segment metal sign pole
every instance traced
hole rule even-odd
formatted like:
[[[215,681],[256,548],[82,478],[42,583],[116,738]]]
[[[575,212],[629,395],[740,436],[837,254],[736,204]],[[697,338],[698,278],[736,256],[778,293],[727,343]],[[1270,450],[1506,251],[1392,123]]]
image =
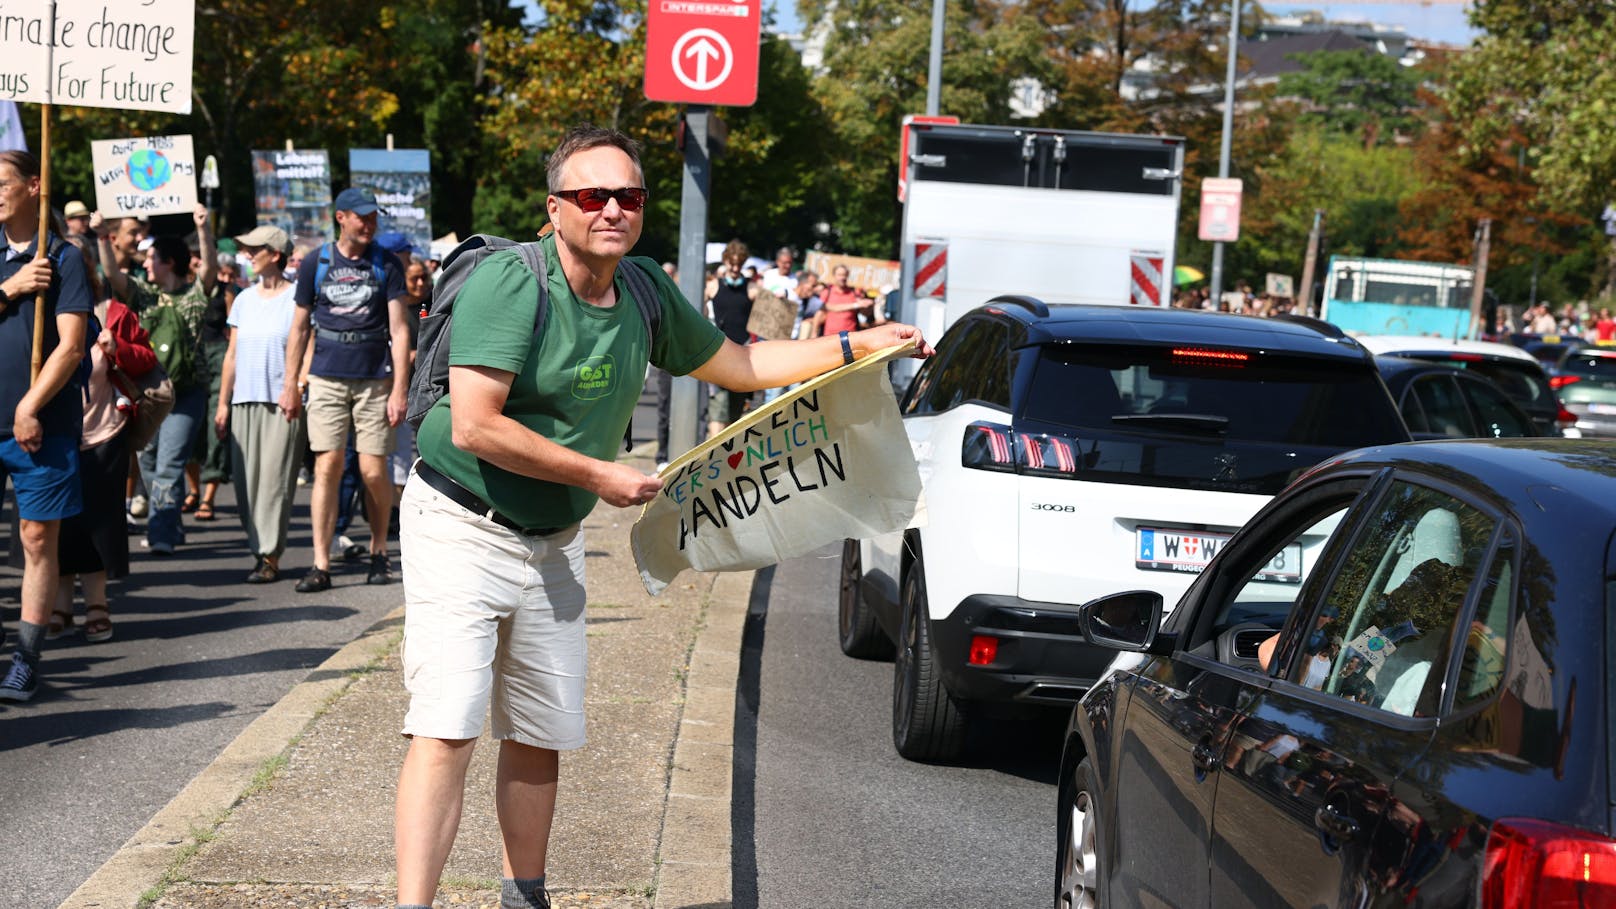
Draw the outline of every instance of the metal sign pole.
[[[678,263],[681,289],[692,306],[702,310],[705,275],[705,254],[711,171],[708,144],[710,107],[692,104],[688,106],[685,115],[683,183],[681,205],[680,246]],[[699,381],[689,376],[679,376],[672,380],[669,411],[669,455],[674,458],[695,447],[698,441],[699,401]]]

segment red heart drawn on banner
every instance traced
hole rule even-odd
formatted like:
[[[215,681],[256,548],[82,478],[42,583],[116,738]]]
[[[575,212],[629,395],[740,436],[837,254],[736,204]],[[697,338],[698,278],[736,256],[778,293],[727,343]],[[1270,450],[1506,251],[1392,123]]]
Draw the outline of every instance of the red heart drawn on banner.
[[[728,456],[727,461],[731,469],[735,469],[744,457],[744,452],[737,452]]]

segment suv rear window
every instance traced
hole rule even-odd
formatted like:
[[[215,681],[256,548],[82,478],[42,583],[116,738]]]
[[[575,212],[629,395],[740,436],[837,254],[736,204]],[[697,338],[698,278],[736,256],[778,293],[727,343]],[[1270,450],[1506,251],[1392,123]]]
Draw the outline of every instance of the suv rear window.
[[[1566,357],[1561,366],[1561,371],[1582,375],[1604,378],[1616,378],[1616,357],[1604,354],[1583,351]]]
[[[1437,354],[1419,354],[1418,359],[1445,363],[1473,372],[1492,382],[1520,406],[1529,410],[1553,412],[1557,410],[1556,400],[1545,375],[1540,368],[1526,362],[1503,359],[1483,359],[1477,360],[1449,357]]]
[[[1043,346],[1018,421],[1049,425],[1049,431],[1073,437],[1079,450],[1079,479],[1275,495],[1299,472],[1336,453],[1354,448],[1408,440],[1407,433],[1378,375],[1368,363],[1342,363],[1253,352],[1230,352],[1227,360],[1185,352],[1181,349],[1108,345],[1056,344]]]

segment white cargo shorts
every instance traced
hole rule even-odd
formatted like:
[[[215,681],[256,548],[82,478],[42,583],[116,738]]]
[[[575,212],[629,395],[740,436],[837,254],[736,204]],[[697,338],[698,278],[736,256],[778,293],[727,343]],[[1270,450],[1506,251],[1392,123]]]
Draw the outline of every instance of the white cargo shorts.
[[[411,472],[401,500],[400,537],[406,612],[402,653],[405,684],[411,698],[402,733],[442,739],[478,738],[491,707],[491,731],[494,738],[555,750],[577,749],[585,745],[584,698],[586,659],[584,539],[579,525],[546,537],[526,537],[454,503]]]

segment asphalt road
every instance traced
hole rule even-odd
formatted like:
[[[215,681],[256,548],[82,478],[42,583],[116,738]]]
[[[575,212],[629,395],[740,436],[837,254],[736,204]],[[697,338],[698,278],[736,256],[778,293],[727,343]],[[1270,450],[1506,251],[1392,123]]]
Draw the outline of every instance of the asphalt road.
[[[93,645],[77,634],[47,643],[43,663],[45,688],[27,704],[0,705],[0,909],[48,909],[59,904],[209,763],[238,733],[326,659],[402,602],[395,527],[390,545],[395,583],[377,587],[365,586],[365,565],[334,563],[332,591],[300,596],[292,587],[312,563],[307,487],[300,488],[281,581],[266,586],[241,583],[252,566],[228,486],[220,491],[218,519],[210,524],[187,519],[188,543],[172,558],[153,557],[138,546],[142,535],[131,535],[131,575],[112,588],[114,639]],[[0,620],[8,633],[0,658],[8,660],[19,615],[20,572],[0,562]],[[635,412],[633,442],[644,443],[655,429],[654,398],[646,394]],[[0,553],[9,545],[12,504],[0,508]],[[357,519],[353,538],[367,541],[368,529]]]
[[[892,663],[853,660],[841,654],[835,638],[839,545],[759,573],[749,616],[738,709],[735,809],[735,904],[738,908],[990,906],[1017,909],[1049,906],[1053,894],[1055,774],[1062,723],[1055,714],[1040,723],[991,722],[973,730],[970,756],[959,766],[908,763],[894,752],[890,733]]]

